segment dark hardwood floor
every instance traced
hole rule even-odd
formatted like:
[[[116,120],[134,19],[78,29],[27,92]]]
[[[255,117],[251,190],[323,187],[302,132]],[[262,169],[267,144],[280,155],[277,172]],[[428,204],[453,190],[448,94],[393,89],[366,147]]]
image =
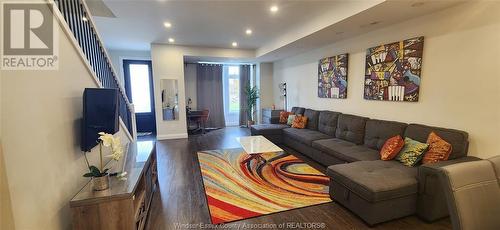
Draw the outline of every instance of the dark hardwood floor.
[[[202,227],[206,228],[210,226],[202,226],[198,224],[210,224],[210,218],[203,190],[202,180],[196,153],[201,150],[232,148],[241,147],[234,137],[249,135],[248,129],[233,127],[214,131],[201,136],[193,136],[187,139],[168,140],[158,141],[157,146],[158,165],[160,189],[154,196],[146,229],[158,230],[173,229],[185,229],[189,227],[196,229]],[[230,223],[230,229],[244,229],[243,223],[247,227],[251,224],[314,223],[324,224],[325,229],[370,229],[363,221],[352,213],[335,202],[282,212]],[[429,224],[419,220],[415,215],[374,226],[373,229],[451,229],[449,218]],[[312,166],[321,167],[316,165]]]

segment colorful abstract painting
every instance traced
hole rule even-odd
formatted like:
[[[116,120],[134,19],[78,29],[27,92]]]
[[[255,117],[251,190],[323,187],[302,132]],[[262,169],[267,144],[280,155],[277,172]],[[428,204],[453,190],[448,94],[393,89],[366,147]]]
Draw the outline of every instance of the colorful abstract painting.
[[[243,149],[237,149],[214,150],[198,152],[198,157],[211,220],[213,224],[225,223],[303,207],[331,202],[329,194],[329,178],[320,172],[294,156],[283,152],[262,153],[262,157],[268,162],[253,160],[245,163],[241,162],[249,156]]]
[[[419,94],[421,78],[422,58],[424,41],[424,37],[418,37],[396,42],[367,49],[366,56],[364,98],[370,100],[399,101],[417,102],[419,98]]]
[[[324,58],[319,61],[318,70],[318,97],[323,98],[338,98],[345,99],[347,96],[347,78],[348,58],[348,54],[343,54],[335,56]]]

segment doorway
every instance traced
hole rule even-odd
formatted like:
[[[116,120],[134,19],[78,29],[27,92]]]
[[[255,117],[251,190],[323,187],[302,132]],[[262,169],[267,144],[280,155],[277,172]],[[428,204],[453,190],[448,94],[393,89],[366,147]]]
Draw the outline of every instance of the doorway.
[[[152,65],[150,60],[123,60],[123,67],[126,93],[131,103],[133,103],[135,108],[136,122],[137,131],[139,136],[151,134],[156,134],[156,121],[155,116],[154,93],[153,84]]]

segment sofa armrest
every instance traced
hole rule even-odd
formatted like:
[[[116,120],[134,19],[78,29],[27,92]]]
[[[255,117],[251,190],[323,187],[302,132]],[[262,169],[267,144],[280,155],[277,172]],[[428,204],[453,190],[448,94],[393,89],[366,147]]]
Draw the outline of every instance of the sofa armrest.
[[[421,165],[418,169],[418,184],[419,182],[418,190],[417,215],[424,220],[430,222],[448,216],[448,211],[446,199],[442,186],[439,179],[439,175],[441,172],[441,167],[458,163],[472,161],[480,160],[479,158],[470,156],[450,160]]]

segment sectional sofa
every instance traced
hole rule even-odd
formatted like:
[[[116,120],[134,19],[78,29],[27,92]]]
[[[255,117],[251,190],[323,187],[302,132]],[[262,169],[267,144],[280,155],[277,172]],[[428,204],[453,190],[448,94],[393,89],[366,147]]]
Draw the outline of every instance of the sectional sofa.
[[[468,148],[468,134],[462,131],[416,124],[408,124],[399,122],[371,119],[364,117],[329,111],[318,111],[294,106],[290,112],[308,117],[307,127],[303,129],[292,128],[284,124],[267,124],[251,126],[251,135],[262,135],[279,145],[283,145],[320,164],[326,168],[326,174],[331,178],[329,192],[332,199],[341,204],[359,216],[367,223],[371,225],[410,215],[416,214],[422,219],[429,222],[448,216],[446,199],[438,177],[440,167],[461,162],[478,160],[478,158],[467,156]],[[381,161],[379,152],[386,140],[391,137],[398,135],[411,138],[421,142],[426,142],[428,135],[432,130],[452,145],[453,150],[448,160],[431,164],[425,164],[414,167],[405,166],[396,160],[388,161]]]

